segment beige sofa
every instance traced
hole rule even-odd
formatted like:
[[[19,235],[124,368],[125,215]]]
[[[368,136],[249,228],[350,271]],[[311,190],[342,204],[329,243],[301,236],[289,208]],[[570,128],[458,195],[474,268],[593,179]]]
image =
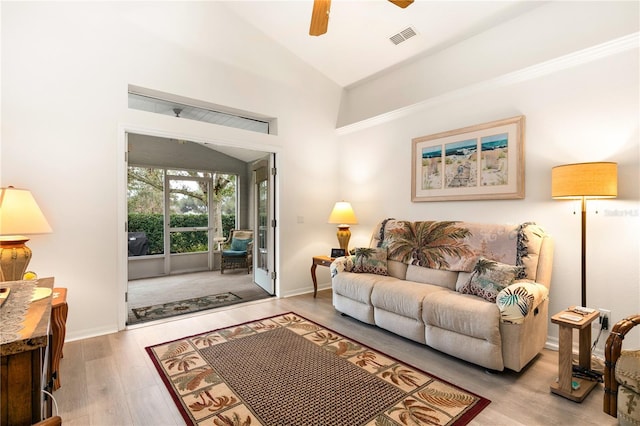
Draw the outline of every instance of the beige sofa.
[[[375,228],[368,248],[357,248],[354,255],[338,258],[331,265],[333,304],[338,311],[366,323],[374,325],[488,369],[502,371],[505,367],[518,372],[541,351],[546,341],[548,324],[548,295],[552,269],[553,241],[539,226],[530,223],[519,225],[502,225],[461,222],[429,221],[415,222],[387,219]]]

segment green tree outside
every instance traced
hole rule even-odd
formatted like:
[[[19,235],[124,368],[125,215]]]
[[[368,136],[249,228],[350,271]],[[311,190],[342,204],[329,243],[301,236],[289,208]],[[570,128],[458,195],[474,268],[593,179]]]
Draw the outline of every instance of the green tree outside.
[[[164,229],[163,222],[165,173],[168,173],[171,186],[169,190],[170,210],[169,222],[171,227],[209,227],[207,219],[211,219],[211,226],[214,230],[214,237],[228,237],[230,229],[235,228],[236,176],[234,175],[206,172],[175,170],[156,168],[130,166],[128,170],[128,223],[129,232],[145,232],[149,242],[149,254],[162,254],[164,250]],[[207,231],[190,231],[186,232],[172,232],[170,246],[171,253],[187,253],[207,250],[208,238]],[[212,191],[211,217],[208,217],[209,187]],[[198,180],[179,180],[180,175]],[[176,179],[170,178],[176,175]]]

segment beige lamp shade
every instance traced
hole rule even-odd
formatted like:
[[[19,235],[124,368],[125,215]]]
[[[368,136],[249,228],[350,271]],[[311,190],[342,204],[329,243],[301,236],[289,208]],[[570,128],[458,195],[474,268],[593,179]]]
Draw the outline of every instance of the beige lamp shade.
[[[52,230],[30,191],[12,187],[0,188],[0,281],[15,281],[23,279],[27,267],[32,256],[32,251],[24,244],[29,239],[23,235],[50,233]]]
[[[357,219],[350,203],[344,201],[340,201],[335,203],[333,210],[332,210],[327,223],[336,224],[358,224]]]
[[[554,167],[552,170],[552,198],[561,198],[615,198],[617,195],[617,164],[612,162],[594,162],[592,163],[582,163],[570,164]]]
[[[34,234],[51,233],[52,230],[30,191],[11,187],[0,188],[0,237],[7,238],[11,236]]]

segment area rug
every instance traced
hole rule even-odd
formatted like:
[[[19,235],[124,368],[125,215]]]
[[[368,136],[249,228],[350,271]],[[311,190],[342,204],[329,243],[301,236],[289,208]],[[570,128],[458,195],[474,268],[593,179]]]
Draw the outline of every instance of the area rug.
[[[183,314],[196,312],[200,311],[224,306],[235,303],[242,298],[229,292],[174,302],[130,309],[134,315],[129,315],[128,324],[133,324],[161,319]]]
[[[293,313],[274,316],[145,348],[184,419],[189,425],[296,426],[327,426],[462,425],[466,424],[489,404],[489,400],[449,383]]]

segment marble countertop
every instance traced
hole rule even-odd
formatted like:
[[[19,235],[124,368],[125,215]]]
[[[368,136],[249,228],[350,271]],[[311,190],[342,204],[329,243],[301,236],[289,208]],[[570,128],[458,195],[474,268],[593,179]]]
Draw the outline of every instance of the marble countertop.
[[[30,350],[47,345],[48,341],[52,297],[51,292],[44,289],[53,289],[54,283],[54,277],[29,281],[22,281],[0,282],[0,286],[10,288],[10,294],[6,301],[0,308],[0,355],[5,356]]]

